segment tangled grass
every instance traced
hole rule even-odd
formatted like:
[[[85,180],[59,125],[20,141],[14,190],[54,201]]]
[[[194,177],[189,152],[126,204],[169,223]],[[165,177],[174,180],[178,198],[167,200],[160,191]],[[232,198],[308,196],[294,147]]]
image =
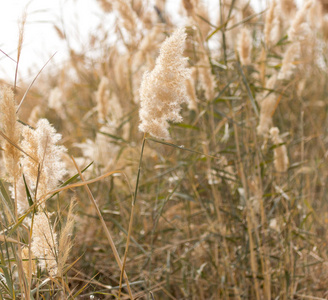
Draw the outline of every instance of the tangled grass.
[[[255,12],[249,3],[242,0],[218,2],[219,12],[214,18],[206,5],[199,0],[182,0],[179,13],[184,26],[175,24],[164,0],[157,0],[152,6],[147,1],[99,0],[98,5],[115,19],[115,40],[102,33],[90,37],[90,47],[102,49],[90,55],[87,51],[69,49],[70,59],[56,74],[43,70],[33,85],[21,84],[2,82],[0,103],[0,125],[2,164],[0,187],[0,299],[320,299],[328,298],[327,215],[328,156],[327,55],[328,24],[327,7],[318,1],[306,1],[298,9],[292,0],[272,1],[264,12]],[[23,48],[24,22],[20,31],[17,63]],[[63,28],[56,24],[56,30],[62,39],[68,39]]]

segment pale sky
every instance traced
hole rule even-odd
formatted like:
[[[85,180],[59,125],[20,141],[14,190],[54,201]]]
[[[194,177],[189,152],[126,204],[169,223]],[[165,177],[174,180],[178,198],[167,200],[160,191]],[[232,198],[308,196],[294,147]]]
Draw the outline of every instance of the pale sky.
[[[0,49],[11,57],[16,61],[17,55],[17,48],[19,27],[18,23],[26,9],[27,15],[24,36],[23,50],[21,55],[19,71],[21,79],[28,79],[36,73],[55,52],[58,52],[46,68],[55,68],[59,63],[64,63],[66,56],[66,43],[60,39],[54,28],[55,23],[60,29],[63,23],[69,37],[70,42],[73,48],[78,48],[87,43],[89,33],[92,32],[101,21],[104,15],[95,0],[34,0],[30,1],[24,0],[0,0],[0,2],[6,2],[1,5],[0,16],[0,26],[1,30]],[[8,78],[13,81],[16,63],[0,53],[0,78]],[[34,70],[30,76],[29,69]]]

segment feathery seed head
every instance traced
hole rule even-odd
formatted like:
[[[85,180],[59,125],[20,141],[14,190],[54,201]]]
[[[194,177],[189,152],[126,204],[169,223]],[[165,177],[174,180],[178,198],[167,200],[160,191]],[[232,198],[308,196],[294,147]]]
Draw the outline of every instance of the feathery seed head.
[[[310,25],[312,29],[318,29],[322,26],[324,13],[323,15],[323,8],[322,3],[318,0],[314,0],[313,4],[310,8],[308,12],[308,20]]]
[[[109,90],[108,92],[109,81],[108,78],[104,76],[105,77],[102,77],[97,90],[96,95],[97,108],[99,119],[103,123],[106,119],[108,111]]]
[[[140,99],[141,107],[139,113],[141,121],[139,128],[142,132],[147,132],[158,138],[168,139],[170,136],[168,130],[169,125],[167,121],[177,122],[181,122],[182,118],[179,113],[180,111],[180,104],[189,102],[186,90],[185,82],[190,76],[191,71],[185,67],[186,60],[183,56],[184,46],[186,35],[184,27],[175,31],[170,37],[165,40],[161,47],[159,56],[156,61],[156,64],[153,70],[144,74],[140,89]]]
[[[293,15],[295,14],[296,10],[296,5],[294,1],[295,0],[280,0],[280,5],[282,14],[287,18],[289,18]]]
[[[10,140],[13,144],[9,143],[8,141],[3,141],[2,144],[5,151],[3,153],[5,161],[6,171],[9,176],[8,181],[17,181],[19,174],[20,176],[19,159],[22,153],[12,144],[18,145],[20,140],[21,130],[21,125],[17,121],[17,115],[16,113],[17,107],[15,103],[13,91],[8,87],[2,87],[2,92],[0,96],[0,125],[2,128],[4,133]]]
[[[292,74],[295,67],[293,63],[295,59],[299,57],[300,48],[300,44],[298,42],[290,45],[286,51],[283,58],[282,62],[282,66],[278,75],[278,79],[282,80],[285,79],[289,79]]]
[[[25,275],[28,277],[32,274],[35,274],[36,272],[36,265],[34,257],[32,253],[30,252],[28,247],[23,247],[22,250],[21,254],[22,256],[22,264]],[[31,256],[31,268],[30,268],[30,264],[29,262]],[[31,271],[31,273],[30,274],[30,269]]]
[[[242,29],[238,36],[237,41],[238,39],[237,48],[238,52],[242,65],[247,65],[251,64],[251,54],[252,38],[250,32],[247,28],[242,28]]]
[[[62,98],[63,98],[62,92],[59,87],[54,87],[50,92],[48,103],[49,107],[59,112],[62,110],[63,104]]]
[[[40,119],[36,125],[36,129],[34,130],[26,126],[23,131],[23,137],[22,146],[24,151],[36,158],[37,161],[32,160],[30,157],[24,154],[21,163],[23,167],[23,172],[34,185],[38,178],[38,176],[40,171],[38,191],[40,195],[44,194],[57,186],[59,181],[61,180],[66,173],[65,162],[64,164],[61,160],[62,153],[66,151],[65,147],[57,145],[61,137],[46,119]]]
[[[274,22],[275,15],[275,11],[277,4],[275,0],[273,0],[270,5],[269,9],[266,14],[264,32],[264,40],[267,47],[269,47],[271,39],[271,33]]]
[[[276,83],[277,79],[277,75],[275,74],[273,74],[268,80],[266,83],[266,88],[269,89],[274,89],[274,87]]]
[[[273,92],[261,101],[260,106],[260,115],[259,124],[257,128],[257,132],[258,134],[266,137],[272,124],[272,116],[274,112],[276,104],[276,96]]]
[[[212,68],[209,62],[209,60],[207,56],[203,53],[200,58],[198,71],[199,73],[199,77],[201,85],[205,92],[205,96],[207,100],[209,100],[213,99],[215,91],[216,81],[215,83],[215,78],[212,73]]]
[[[196,94],[195,87],[195,83],[192,77],[190,77],[190,78],[186,80],[186,85],[187,93],[190,99],[188,106],[189,109],[194,111],[198,111],[197,104],[198,100]]]
[[[276,171],[281,172],[286,172],[288,167],[289,161],[287,153],[287,149],[285,145],[281,145],[274,148],[274,164]],[[274,127],[270,129],[270,134],[272,142],[276,145],[283,143],[283,141],[279,135],[279,129],[276,127]]]
[[[114,7],[119,13],[121,17],[120,21],[121,21],[126,30],[131,33],[135,32],[137,27],[137,20],[138,18],[135,12],[132,8],[129,2],[125,0],[118,0],[114,2]]]
[[[113,9],[113,3],[112,5],[111,1],[107,0],[97,0],[103,10],[108,13],[109,11],[110,13]]]
[[[310,26],[307,22],[306,18],[310,7],[314,4],[312,0],[307,0],[304,4],[302,8],[298,10],[287,33],[288,35],[288,39],[291,41],[295,41],[302,40],[308,36],[311,32]]]
[[[76,203],[76,199],[74,198],[73,198],[70,205],[69,209],[65,226],[62,229],[59,236],[58,247],[58,271],[57,275],[62,277],[66,265],[69,254],[73,244],[72,243],[71,235],[73,230],[74,224],[75,222],[74,213],[73,211]]]
[[[51,276],[55,276],[57,273],[57,239],[57,235],[54,231],[46,214],[42,212],[34,215],[34,219],[32,231],[32,239],[31,248],[32,252],[37,259],[39,264],[41,268],[47,270]]]

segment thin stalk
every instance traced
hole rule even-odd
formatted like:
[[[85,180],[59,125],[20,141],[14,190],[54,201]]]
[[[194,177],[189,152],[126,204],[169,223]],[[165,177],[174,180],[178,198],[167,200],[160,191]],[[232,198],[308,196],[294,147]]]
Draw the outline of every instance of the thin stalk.
[[[125,251],[123,261],[123,266],[121,270],[120,280],[119,284],[119,288],[118,299],[120,299],[122,285],[123,275],[125,268],[128,250],[132,229],[134,213],[135,204],[137,199],[137,194],[138,190],[141,167],[143,154],[146,138],[146,133],[144,133],[141,149],[141,152],[139,162],[137,177],[136,182],[135,190],[132,203],[131,210],[129,225]]]
[[[10,56],[2,50],[0,48],[0,52],[2,53],[11,60],[16,63],[17,63],[16,60],[15,60]]]
[[[23,269],[22,264],[21,247],[19,243],[17,243],[16,253],[16,259],[18,270],[18,276],[20,288],[22,294],[24,293],[27,298],[29,299],[29,295],[27,292],[26,283],[25,285],[24,277],[24,273]],[[14,209],[15,221],[16,223],[18,219],[17,206],[17,192],[16,179],[14,182]],[[19,228],[17,228],[17,233],[16,237],[18,242],[20,241],[20,235]]]
[[[225,26],[221,28],[222,38],[223,49],[224,55],[224,64],[227,65],[227,61],[226,46],[226,42],[225,31],[227,23],[225,23]],[[220,27],[224,24],[223,15],[223,7],[222,2],[221,0],[219,1],[220,9]]]
[[[17,54],[15,74],[14,83],[14,94],[16,90],[18,71],[19,65],[22,48],[24,35],[24,30],[27,16],[26,11],[26,9],[23,13],[19,28],[19,36],[17,50]]]
[[[16,111],[17,114],[20,109],[27,95],[27,94],[38,77],[43,70],[50,61],[54,56],[57,52],[55,52],[43,66],[35,77],[32,81],[29,86],[25,92],[21,101],[20,102]],[[18,66],[18,63],[17,64]]]
[[[220,157],[218,157],[204,153],[204,152],[197,151],[192,149],[186,148],[183,146],[181,146],[174,144],[162,141],[151,138],[146,138],[146,140],[154,141],[155,142],[166,145],[170,146],[186,151],[198,154],[203,155],[207,157],[216,159],[220,159]]]
[[[252,273],[252,276],[254,284],[255,295],[257,300],[261,300],[260,293],[260,286],[257,277],[257,265],[256,256],[254,252],[255,246],[253,236],[253,225],[252,221],[250,217],[250,205],[248,197],[247,181],[242,161],[238,133],[238,128],[234,122],[235,140],[237,153],[239,174],[241,174],[241,179],[245,197],[247,211],[246,215],[247,229],[249,237],[250,261]],[[232,113],[234,108],[231,107]]]
[[[257,140],[257,136],[258,135],[254,134],[254,139],[256,147],[256,156],[257,174],[259,185],[259,189],[258,194],[260,205],[261,225],[262,247],[259,247],[262,249],[263,253],[264,264],[263,268],[264,284],[264,298],[270,300],[271,298],[271,278],[270,269],[271,269],[269,257],[269,252],[268,247],[266,242],[268,238],[268,232],[267,234],[268,224],[265,212],[263,197],[263,185],[261,176],[260,157],[260,152]]]

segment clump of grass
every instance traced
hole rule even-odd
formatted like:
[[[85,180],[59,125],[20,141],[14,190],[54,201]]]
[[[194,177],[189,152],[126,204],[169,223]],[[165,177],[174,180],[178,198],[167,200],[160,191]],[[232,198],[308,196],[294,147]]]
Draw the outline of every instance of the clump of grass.
[[[220,2],[220,14],[214,17],[200,1],[190,0],[181,2],[179,27],[162,0],[151,6],[145,1],[116,1],[98,1],[105,12],[118,19],[110,37],[104,24],[98,27],[99,33],[90,37],[90,48],[68,49],[70,60],[55,74],[45,69],[39,74],[37,87],[19,82],[20,89],[1,88],[1,147],[6,169],[0,180],[1,229],[0,238],[0,293],[2,299],[39,298],[68,299],[82,297],[165,299],[263,299],[326,298],[327,272],[326,228],[327,210],[327,113],[326,22],[319,2],[306,2],[298,9],[293,1],[272,1],[266,11],[255,13],[250,4],[242,1]],[[68,30],[57,23],[55,28],[62,39],[72,38]],[[18,113],[15,98],[21,105]]]

